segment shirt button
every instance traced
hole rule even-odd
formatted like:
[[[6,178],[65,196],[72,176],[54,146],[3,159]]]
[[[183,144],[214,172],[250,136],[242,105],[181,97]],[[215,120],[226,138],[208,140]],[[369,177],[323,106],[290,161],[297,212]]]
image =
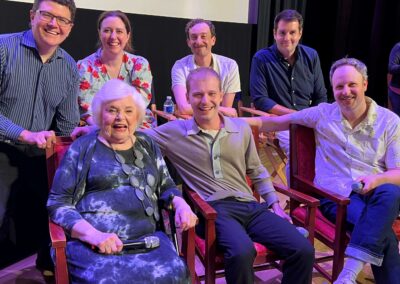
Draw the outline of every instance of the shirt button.
[[[218,158],[217,154],[215,157],[214,155],[214,160],[217,160]]]
[[[218,170],[216,170],[215,173],[217,175],[221,172]]]
[[[291,77],[291,80],[294,80],[294,77]]]
[[[296,106],[296,103],[293,103],[293,106]]]

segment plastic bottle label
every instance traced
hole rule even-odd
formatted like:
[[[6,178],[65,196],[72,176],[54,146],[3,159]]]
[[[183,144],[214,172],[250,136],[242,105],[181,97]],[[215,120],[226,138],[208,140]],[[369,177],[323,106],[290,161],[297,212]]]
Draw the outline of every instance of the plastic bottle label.
[[[164,112],[171,114],[173,114],[174,110],[174,106],[172,105],[165,105],[164,108]]]

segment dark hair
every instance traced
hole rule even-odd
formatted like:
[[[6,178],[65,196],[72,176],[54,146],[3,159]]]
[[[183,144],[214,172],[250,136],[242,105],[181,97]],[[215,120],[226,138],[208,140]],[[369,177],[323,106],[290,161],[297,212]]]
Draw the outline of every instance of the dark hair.
[[[119,10],[116,10],[112,11],[106,11],[100,14],[98,18],[97,25],[98,31],[100,32],[102,22],[107,18],[110,17],[116,17],[120,18],[124,25],[129,36],[127,43],[124,49],[125,51],[129,52],[133,52],[132,41],[132,30],[130,22],[126,14]],[[102,46],[99,40],[98,42],[98,46]]]
[[[185,31],[188,40],[189,38],[189,29],[190,29],[194,26],[198,24],[203,23],[207,24],[210,30],[212,37],[215,37],[216,35],[215,27],[213,23],[211,21],[202,19],[201,18],[197,18],[190,21],[186,24]]]
[[[76,8],[74,0],[34,0],[32,11],[35,12],[39,9],[40,4],[45,1],[54,2],[59,4],[63,6],[65,6],[69,9],[71,16],[71,21],[74,22],[76,12]]]
[[[186,88],[188,95],[190,91],[190,85],[191,81],[193,81],[195,77],[199,76],[197,75],[203,75],[201,76],[205,77],[207,76],[216,78],[218,80],[219,90],[220,92],[222,89],[221,80],[219,74],[213,69],[209,67],[200,67],[190,71],[188,76],[186,80]]]
[[[295,10],[287,9],[286,9],[277,14],[274,20],[274,29],[276,32],[278,25],[279,21],[290,22],[297,21],[299,24],[299,30],[302,31],[303,27],[303,19],[302,15]]]

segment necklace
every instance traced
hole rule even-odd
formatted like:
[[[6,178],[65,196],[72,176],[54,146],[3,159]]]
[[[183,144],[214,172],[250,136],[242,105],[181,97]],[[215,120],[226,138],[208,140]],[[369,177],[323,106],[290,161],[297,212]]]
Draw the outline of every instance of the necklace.
[[[132,142],[133,146],[132,147],[133,151],[134,163],[132,164],[127,164],[124,156],[119,153],[109,144],[114,153],[114,156],[118,163],[120,164],[123,171],[128,177],[129,183],[133,188],[136,196],[141,203],[146,214],[149,217],[153,216],[156,221],[159,221],[160,217],[156,203],[157,198],[152,188],[154,187],[155,183],[155,177],[149,173],[145,174],[143,159],[143,153],[135,148],[133,140]],[[140,180],[135,174],[136,171],[135,166],[140,169],[142,179],[146,181],[145,185],[141,184]]]

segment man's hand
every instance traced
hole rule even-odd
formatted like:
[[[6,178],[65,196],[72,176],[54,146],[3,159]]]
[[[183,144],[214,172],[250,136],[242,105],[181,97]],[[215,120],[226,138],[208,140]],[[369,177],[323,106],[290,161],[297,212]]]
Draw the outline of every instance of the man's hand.
[[[357,182],[361,182],[363,183],[363,187],[360,193],[358,194],[366,195],[370,193],[377,187],[384,183],[382,180],[381,176],[380,174],[376,174],[374,175],[362,176],[357,178],[356,181]]]
[[[219,109],[220,112],[224,115],[230,117],[238,117],[237,112],[235,108],[228,107],[224,107],[220,106]]]
[[[18,139],[21,142],[32,145],[36,144],[38,148],[42,149],[49,148],[55,143],[55,132],[51,130],[49,131],[32,132],[27,130],[23,130],[20,135]]]
[[[286,220],[291,223],[293,223],[291,217],[287,214],[284,211],[281,207],[280,208],[279,202],[276,202],[272,204],[272,208],[275,214]]]
[[[90,125],[92,126],[85,126],[77,127],[72,131],[71,136],[73,140],[77,139],[78,137],[83,136],[90,133],[90,132],[94,131],[98,129],[98,127],[94,125]]]

